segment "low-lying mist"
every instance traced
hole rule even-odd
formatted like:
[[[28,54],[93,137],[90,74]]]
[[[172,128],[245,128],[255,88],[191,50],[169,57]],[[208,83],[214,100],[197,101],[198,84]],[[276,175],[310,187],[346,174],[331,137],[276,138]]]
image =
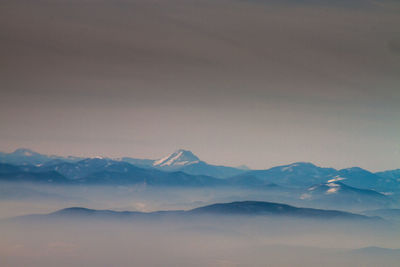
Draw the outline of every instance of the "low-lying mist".
[[[1,238],[0,245],[0,266],[186,266],[397,266],[400,259],[398,251],[372,249],[372,253],[359,248],[372,247],[396,248],[400,247],[400,231],[376,228],[372,225],[361,226],[350,222],[328,221],[324,222],[312,220],[258,216],[254,217],[222,216],[211,217],[206,216],[189,219],[129,220],[130,221],[112,220],[72,219],[36,222],[1,222],[0,227]]]
[[[362,223],[354,221],[323,219],[317,220],[291,217],[210,215],[179,217],[132,218],[128,220],[95,218],[65,217],[59,220],[6,220],[11,217],[30,214],[44,214],[68,207],[82,207],[101,210],[130,211],[187,210],[210,204],[244,200],[272,201],[300,206],[288,191],[241,188],[190,188],[134,186],[48,186],[46,185],[2,183],[0,190],[0,266],[145,266],[339,266],[397,266],[400,261],[400,230],[399,225],[388,223]]]
[[[60,209],[69,207],[78,206],[95,209],[104,209],[136,211],[179,210],[186,210],[209,204],[220,202],[227,202],[245,200],[257,200],[281,202],[294,204],[290,197],[284,192],[272,190],[258,190],[243,188],[211,187],[201,187],[197,188],[189,187],[154,187],[143,185],[118,186],[70,185],[50,185],[23,183],[0,183],[0,218],[4,218],[35,213],[47,213]]]
[[[155,187],[142,184],[118,186],[82,185],[50,185],[30,183],[11,183],[1,182],[0,187],[0,219],[4,218],[35,213],[48,213],[60,209],[77,206],[95,209],[110,209],[120,211],[143,211],[147,212],[161,210],[185,210],[215,203],[252,200],[282,203],[302,207],[343,210],[358,213],[370,209],[378,208],[370,205],[353,205],[349,202],[345,205],[336,201],[325,202],[302,199],[303,191],[289,188],[271,187],[257,189],[245,187]]]

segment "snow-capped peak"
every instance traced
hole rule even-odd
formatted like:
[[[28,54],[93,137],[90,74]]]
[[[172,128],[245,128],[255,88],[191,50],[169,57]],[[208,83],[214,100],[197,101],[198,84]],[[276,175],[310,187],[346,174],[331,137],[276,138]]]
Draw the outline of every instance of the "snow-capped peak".
[[[160,166],[158,167],[167,166],[171,166],[169,167],[176,166],[183,166],[195,163],[197,163],[200,161],[198,157],[194,155],[191,151],[180,149],[169,155],[160,159],[155,161],[152,166]]]

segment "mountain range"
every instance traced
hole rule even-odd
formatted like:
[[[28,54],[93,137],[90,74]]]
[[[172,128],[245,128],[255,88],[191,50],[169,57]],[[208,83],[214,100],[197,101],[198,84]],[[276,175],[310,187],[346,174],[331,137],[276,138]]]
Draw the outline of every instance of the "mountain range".
[[[195,177],[200,176],[204,177],[223,178],[228,180],[227,184],[255,185],[266,184],[275,184],[283,186],[300,187],[307,187],[328,182],[334,178],[346,185],[362,189],[366,189],[389,193],[400,189],[400,170],[391,170],[383,172],[373,173],[358,167],[337,170],[333,168],[323,168],[307,162],[299,162],[287,165],[279,166],[264,170],[248,170],[241,168],[211,165],[201,160],[190,151],[181,149],[157,160],[143,159],[137,159],[125,157],[116,159],[106,158],[90,158],[51,156],[41,154],[28,149],[18,149],[11,153],[0,152],[0,161],[2,165],[0,173],[3,178],[5,173],[12,174],[20,180],[25,176],[36,177],[40,178],[40,174],[52,176],[51,181],[65,181],[59,174],[70,180],[93,181],[97,178],[109,179],[105,177],[118,173],[119,177],[129,181],[128,177],[145,175],[149,177],[166,175],[165,172],[176,173],[182,172]]]
[[[75,162],[83,159],[84,158],[71,156],[64,157],[53,155],[46,155],[38,153],[29,149],[23,148],[18,148],[14,152],[10,153],[0,152],[0,163],[6,163],[18,165],[40,165],[47,162],[55,160],[61,160],[67,162]]]
[[[96,210],[79,207],[68,208],[47,214],[39,215],[27,215],[14,218],[12,220],[53,219],[130,219],[159,219],[160,216],[164,217],[182,218],[196,216],[209,216],[213,217],[218,216],[265,216],[292,217],[313,219],[332,220],[332,219],[341,220],[372,221],[383,221],[378,217],[373,217],[335,210],[328,210],[305,208],[296,207],[279,203],[255,201],[240,201],[242,202],[219,203],[201,207],[185,211],[181,210],[169,211],[141,212],[133,211]]]
[[[125,185],[140,184],[158,186],[196,187],[235,187],[262,190],[269,192],[273,189],[284,193],[291,199],[315,206],[332,207],[334,208],[352,206],[362,209],[390,208],[397,203],[391,196],[398,197],[400,193],[400,186],[398,170],[375,173],[356,167],[337,170],[333,168],[326,168],[317,166],[311,163],[299,162],[287,165],[279,166],[264,170],[248,170],[230,167],[212,165],[202,161],[190,151],[181,149],[157,160],[125,158],[114,159],[108,158],[89,158],[46,156],[27,149],[17,149],[14,153],[0,153],[0,181],[15,182],[35,182],[51,184],[115,185]]]
[[[220,166],[209,164],[201,160],[190,151],[182,149],[180,149],[160,159],[140,159],[128,157],[123,157],[114,159],[108,158],[104,158],[109,160],[126,162],[141,168],[152,168],[167,171],[182,171],[189,174],[210,176],[218,178],[227,178],[244,172],[248,169],[245,165],[237,168],[224,166]],[[52,155],[50,156],[38,153],[29,149],[21,148],[9,153],[0,152],[0,163],[5,163],[17,165],[32,165],[36,166],[47,165],[54,165],[57,163],[75,163],[85,159],[82,157],[73,157],[75,156],[64,157]]]
[[[40,166],[25,165],[19,166],[9,165],[11,164],[0,163],[0,180],[11,182],[16,181],[36,182],[57,184],[58,183],[104,185],[108,184],[115,185],[143,184],[165,186],[213,186],[221,184],[223,180],[212,177],[199,175],[194,176],[183,172],[166,172],[155,169],[150,169],[140,168],[126,162],[116,161],[107,159],[94,158],[90,159],[84,159],[75,163],[65,162],[58,162],[54,164],[46,163]]]

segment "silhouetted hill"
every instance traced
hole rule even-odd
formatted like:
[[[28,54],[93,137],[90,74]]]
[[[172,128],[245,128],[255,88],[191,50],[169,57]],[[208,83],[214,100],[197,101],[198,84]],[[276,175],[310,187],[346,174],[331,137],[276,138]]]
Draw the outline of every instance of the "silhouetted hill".
[[[146,212],[126,211],[97,210],[75,207],[63,209],[46,215],[33,215],[18,217],[16,219],[28,219],[65,218],[99,218],[110,219],[133,218],[155,218],[159,216],[179,216],[184,218],[191,216],[229,216],[233,215],[238,216],[280,216],[328,220],[333,219],[344,220],[380,221],[379,219],[351,213],[334,210],[328,210],[304,208],[300,208],[284,204],[268,202],[252,201],[244,201],[242,202],[220,203],[197,208],[186,211],[161,211],[145,213]]]
[[[369,219],[368,217],[356,214],[333,210],[328,210],[305,208],[300,208],[284,204],[268,202],[252,201],[244,201],[242,202],[238,202],[215,204],[194,209],[188,212],[195,214],[207,214],[230,215],[264,215],[287,216],[328,219]]]

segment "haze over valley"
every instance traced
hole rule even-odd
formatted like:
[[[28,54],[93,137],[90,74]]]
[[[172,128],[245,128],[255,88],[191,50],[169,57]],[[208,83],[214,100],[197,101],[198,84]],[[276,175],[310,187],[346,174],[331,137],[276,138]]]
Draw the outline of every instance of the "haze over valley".
[[[394,0],[1,0],[0,5],[0,267],[61,267],[136,266],[145,267],[210,266],[337,267],[399,267],[400,256],[400,1]]]
[[[24,266],[28,261],[30,266],[52,266],[56,260],[58,266],[83,265],[98,266],[119,265],[174,266],[179,265],[202,266],[265,266],[265,262],[279,266],[320,266],[352,266],[359,264],[374,266],[383,262],[388,266],[395,266],[400,258],[400,247],[399,178],[397,169],[376,173],[355,167],[339,170],[317,166],[311,163],[299,162],[263,170],[212,165],[203,161],[190,151],[181,149],[159,159],[112,158],[90,158],[51,156],[40,154],[28,149],[17,149],[13,153],[0,153],[0,203],[0,230],[2,237],[0,252],[2,266]],[[322,255],[315,259],[315,253]]]

